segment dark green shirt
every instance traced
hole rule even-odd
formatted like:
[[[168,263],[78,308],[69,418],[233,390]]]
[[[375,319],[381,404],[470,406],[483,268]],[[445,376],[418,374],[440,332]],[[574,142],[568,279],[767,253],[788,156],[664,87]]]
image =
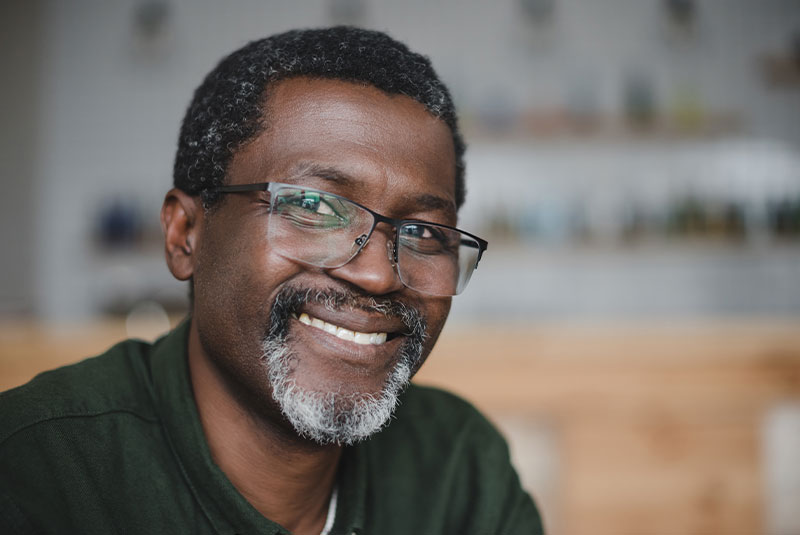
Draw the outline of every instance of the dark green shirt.
[[[0,394],[0,533],[197,534],[286,534],[286,530],[263,516],[239,493],[211,457],[199,419],[189,379],[186,353],[188,322],[153,344],[125,340],[97,358],[45,373],[23,386]],[[469,404],[443,391],[413,386],[406,392],[391,424],[365,442],[345,449],[339,470],[337,510],[332,534],[392,535],[449,534],[529,534],[542,532],[540,517],[530,497],[522,489],[510,462],[506,443],[496,430]]]

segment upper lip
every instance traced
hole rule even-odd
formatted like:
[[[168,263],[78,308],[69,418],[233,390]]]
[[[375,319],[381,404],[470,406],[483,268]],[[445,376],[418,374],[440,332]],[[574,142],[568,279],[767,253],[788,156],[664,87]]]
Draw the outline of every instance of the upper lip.
[[[321,320],[355,332],[376,333],[384,332],[388,334],[397,333],[403,334],[409,329],[398,317],[387,317],[378,313],[371,313],[357,309],[344,308],[332,312],[322,304],[310,303],[302,306],[296,311],[297,315],[304,313]]]

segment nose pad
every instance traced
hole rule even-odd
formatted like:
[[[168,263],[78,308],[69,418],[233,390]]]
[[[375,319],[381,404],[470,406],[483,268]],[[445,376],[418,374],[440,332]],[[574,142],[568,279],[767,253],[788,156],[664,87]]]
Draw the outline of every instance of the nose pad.
[[[368,234],[362,234],[355,239],[352,246],[350,254],[351,259],[360,253],[361,251],[366,245],[369,240]]]
[[[374,240],[368,235],[362,235],[352,241],[354,254],[351,260],[338,267],[327,269],[328,275],[347,282],[359,287],[371,295],[382,295],[401,290],[403,286],[394,259],[394,241],[380,232],[379,240],[387,241],[385,253],[380,252],[380,244],[374,242],[372,247],[368,247],[369,242]]]
[[[368,235],[362,234],[354,240],[354,254],[358,254],[367,244],[369,240]],[[388,239],[386,242],[387,256],[392,266],[394,267],[396,266],[395,255],[395,244],[394,240]]]

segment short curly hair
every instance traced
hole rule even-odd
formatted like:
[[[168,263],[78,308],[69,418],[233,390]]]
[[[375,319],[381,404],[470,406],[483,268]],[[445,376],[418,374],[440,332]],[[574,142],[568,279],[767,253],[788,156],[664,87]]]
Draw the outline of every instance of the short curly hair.
[[[182,123],[174,167],[174,186],[189,194],[202,196],[205,207],[209,207],[217,201],[218,195],[207,190],[224,183],[228,166],[236,150],[268,128],[264,123],[270,84],[292,77],[328,78],[371,85],[389,94],[405,95],[422,104],[434,116],[444,121],[450,129],[455,149],[455,187],[457,208],[461,206],[465,197],[464,174],[464,142],[459,129],[454,104],[448,89],[436,74],[428,58],[409,50],[407,46],[380,32],[345,26],[321,29],[294,30],[251,42],[223,59],[207,76],[195,92]]]

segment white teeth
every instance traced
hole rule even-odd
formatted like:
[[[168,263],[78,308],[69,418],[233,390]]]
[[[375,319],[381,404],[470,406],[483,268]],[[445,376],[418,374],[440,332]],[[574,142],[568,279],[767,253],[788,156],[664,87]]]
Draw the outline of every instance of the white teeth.
[[[354,341],[359,344],[372,344],[373,337],[377,334],[371,333],[354,332]]]
[[[327,332],[331,334],[336,335],[338,330],[338,328],[334,325],[330,323],[324,322],[323,321],[324,324],[323,329]]]
[[[354,331],[339,327],[337,331],[336,336],[339,338],[349,341],[354,341],[355,334]]]
[[[349,330],[310,316],[305,313],[301,313],[297,319],[303,324],[312,326],[334,335],[341,339],[354,342],[363,345],[379,345],[385,343],[387,339],[387,333],[383,332],[375,333],[366,333]]]

